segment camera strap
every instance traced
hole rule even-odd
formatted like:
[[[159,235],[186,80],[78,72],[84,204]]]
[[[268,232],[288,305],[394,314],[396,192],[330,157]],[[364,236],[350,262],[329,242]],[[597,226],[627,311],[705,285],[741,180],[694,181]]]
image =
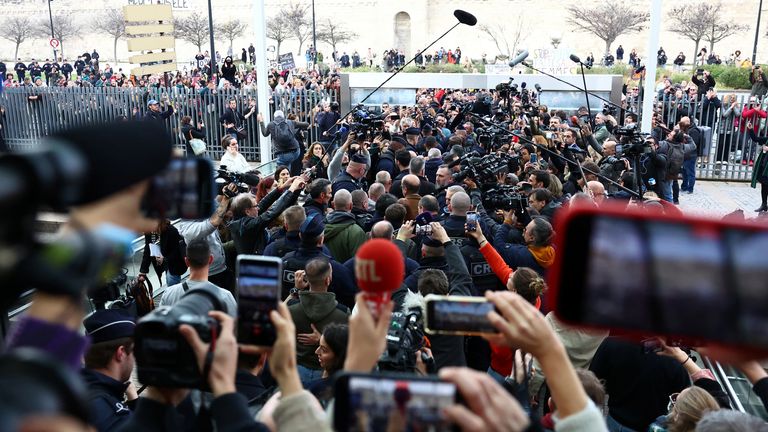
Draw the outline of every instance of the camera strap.
[[[216,345],[218,333],[218,326],[211,326],[211,341],[209,345],[208,351],[206,353],[202,373],[203,378],[207,381],[212,365],[214,358],[214,352]]]

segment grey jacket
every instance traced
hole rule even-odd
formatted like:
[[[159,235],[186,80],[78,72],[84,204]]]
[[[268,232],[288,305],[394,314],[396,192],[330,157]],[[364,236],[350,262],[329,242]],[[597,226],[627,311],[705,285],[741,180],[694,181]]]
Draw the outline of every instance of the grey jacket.
[[[197,221],[182,220],[176,226],[179,232],[184,238],[187,244],[196,239],[203,238],[208,242],[213,261],[209,267],[209,275],[215,275],[221,273],[227,269],[224,250],[222,244],[218,231],[214,225],[209,220]]]

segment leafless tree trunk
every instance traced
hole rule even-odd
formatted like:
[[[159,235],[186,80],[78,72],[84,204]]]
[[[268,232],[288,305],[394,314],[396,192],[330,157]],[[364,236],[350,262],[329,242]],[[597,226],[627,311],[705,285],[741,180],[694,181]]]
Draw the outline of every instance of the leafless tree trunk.
[[[118,63],[117,54],[117,44],[119,40],[124,37],[126,33],[124,16],[121,9],[109,9],[102,14],[102,16],[97,19],[95,25],[95,29],[112,36],[113,40],[113,48],[114,62]]]
[[[13,16],[5,19],[0,26],[0,37],[15,43],[15,49],[14,60],[18,58],[18,53],[20,45],[34,35],[32,19],[25,15],[20,16]]]
[[[578,30],[593,34],[605,42],[605,52],[609,53],[613,42],[621,35],[640,31],[645,27],[645,23],[649,18],[649,13],[639,10],[635,5],[625,2],[607,3],[603,2],[592,6],[569,6],[567,9],[570,14],[568,22]]]

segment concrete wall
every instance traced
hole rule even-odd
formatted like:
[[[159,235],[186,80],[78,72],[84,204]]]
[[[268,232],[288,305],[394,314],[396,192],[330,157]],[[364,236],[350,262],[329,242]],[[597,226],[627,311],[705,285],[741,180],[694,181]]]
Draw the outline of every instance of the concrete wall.
[[[331,18],[358,34],[358,39],[337,48],[350,54],[356,49],[364,57],[369,47],[381,57],[381,52],[395,45],[395,15],[405,11],[411,18],[411,53],[429,43],[456,22],[451,12],[458,6],[476,15],[480,24],[502,25],[509,39],[520,28],[521,38],[518,48],[527,48],[535,58],[535,50],[551,48],[550,38],[562,38],[561,46],[571,49],[583,57],[591,51],[599,58],[605,44],[593,35],[575,32],[567,22],[566,2],[549,0],[382,0],[315,0],[318,22]],[[64,41],[65,54],[69,56],[96,48],[103,55],[101,59],[113,62],[112,41],[108,36],[98,35],[90,29],[101,11],[140,0],[57,0],[52,3],[54,11],[72,11],[85,28],[80,36]],[[749,25],[749,29],[716,45],[715,50],[724,58],[737,48],[748,58],[752,51],[758,0],[745,0],[738,2],[725,1],[724,19]],[[477,27],[460,26],[430,49],[461,47],[465,56],[479,58],[485,53],[492,59],[498,51],[492,41],[480,31]],[[671,23],[665,19],[670,9],[684,0],[664,1],[661,42],[671,60],[681,50],[690,58],[693,54],[694,44],[669,31]],[[221,21],[238,18],[247,22],[251,32],[252,0],[213,0],[214,19]],[[0,0],[4,16],[23,14],[39,21],[48,20],[46,0]],[[51,56],[47,38],[39,38],[22,43],[19,55],[25,58]],[[633,48],[644,51],[647,31],[620,37],[612,48],[623,45],[627,56]],[[207,15],[207,2],[203,0],[165,0],[179,6],[175,13],[180,17],[195,10]],[[190,61],[197,49],[185,41],[176,41],[180,61]],[[287,1],[283,0],[265,0],[267,16],[272,16]],[[13,44],[6,40],[0,40],[0,58],[7,59],[13,56]],[[757,58],[768,61],[768,40],[762,35]],[[298,65],[303,63],[297,52],[298,44],[289,40],[282,47],[283,52],[293,51]],[[253,37],[249,34],[234,43],[235,55],[250,43]],[[118,43],[118,57],[124,61],[128,55],[125,40]],[[229,42],[217,37],[217,47],[222,54],[226,53]],[[633,3],[639,8],[648,8],[649,0],[639,0]],[[322,43],[319,49],[329,58],[330,48]],[[765,34],[768,14],[764,14],[762,34]],[[307,5],[311,4],[310,0],[292,0]]]
[[[387,98],[389,91],[398,89],[447,88],[486,89],[495,88],[497,84],[509,81],[510,75],[437,74],[425,73],[426,74],[401,73],[385,84],[376,94],[382,93],[384,101],[395,104],[398,102]],[[563,96],[555,99],[583,105],[587,102],[575,87],[583,88],[581,75],[563,75],[558,77],[561,81],[542,75],[515,74],[513,83],[520,85],[525,82],[528,89],[534,89],[538,83],[544,91],[542,98],[548,99],[550,95],[556,93]],[[353,105],[360,102],[362,98],[384,81],[391,74],[381,73],[351,73],[342,75],[341,107],[344,112]],[[617,75],[586,75],[587,89],[603,97],[607,97],[614,103],[619,104],[621,100],[622,77]],[[600,111],[603,102],[590,96],[590,108],[594,111]],[[373,96],[366,104],[378,105],[382,100]],[[573,108],[566,105],[560,106],[550,104],[552,108]],[[412,99],[410,102],[402,101],[402,103],[415,103]]]

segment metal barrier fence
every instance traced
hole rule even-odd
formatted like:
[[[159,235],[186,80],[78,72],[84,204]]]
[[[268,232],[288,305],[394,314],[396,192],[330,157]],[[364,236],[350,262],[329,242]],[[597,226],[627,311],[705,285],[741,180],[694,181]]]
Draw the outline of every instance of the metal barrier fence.
[[[765,119],[760,117],[760,113],[756,112],[755,107],[765,113],[768,98],[750,104],[748,94],[737,98],[735,95],[727,94],[721,98],[721,107],[715,102],[706,98],[689,100],[685,98],[679,99],[670,96],[662,97],[655,96],[656,112],[660,113],[662,122],[671,129],[684,115],[694,119],[700,133],[702,145],[698,149],[697,169],[696,177],[700,179],[739,181],[750,181],[754,162],[760,149],[759,143],[751,139],[747,132],[747,122],[751,121],[758,136],[766,136]]]
[[[0,95],[0,104],[6,111],[3,127],[6,141],[12,149],[32,149],[39,139],[62,129],[116,119],[121,116],[138,119],[143,117],[147,110],[147,101],[151,99],[161,100],[167,98],[177,112],[167,120],[168,130],[172,132],[175,146],[184,149],[184,142],[180,132],[180,121],[183,116],[191,116],[194,126],[200,121],[206,126],[208,156],[219,160],[224,150],[220,144],[225,132],[218,119],[227,110],[229,99],[236,99],[240,113],[247,113],[250,101],[256,101],[256,92],[236,89],[202,93],[193,89],[163,88],[142,89],[138,88],[93,87],[88,88],[26,87],[22,88],[6,88]],[[337,92],[299,89],[280,93],[275,92],[270,99],[270,111],[283,110],[286,115],[296,114],[297,120],[313,124],[313,108],[323,101],[338,101]],[[240,141],[240,152],[250,161],[260,161],[259,146],[260,132],[255,114],[243,123],[249,137]],[[305,136],[305,142],[314,142],[318,135],[314,124]]]

